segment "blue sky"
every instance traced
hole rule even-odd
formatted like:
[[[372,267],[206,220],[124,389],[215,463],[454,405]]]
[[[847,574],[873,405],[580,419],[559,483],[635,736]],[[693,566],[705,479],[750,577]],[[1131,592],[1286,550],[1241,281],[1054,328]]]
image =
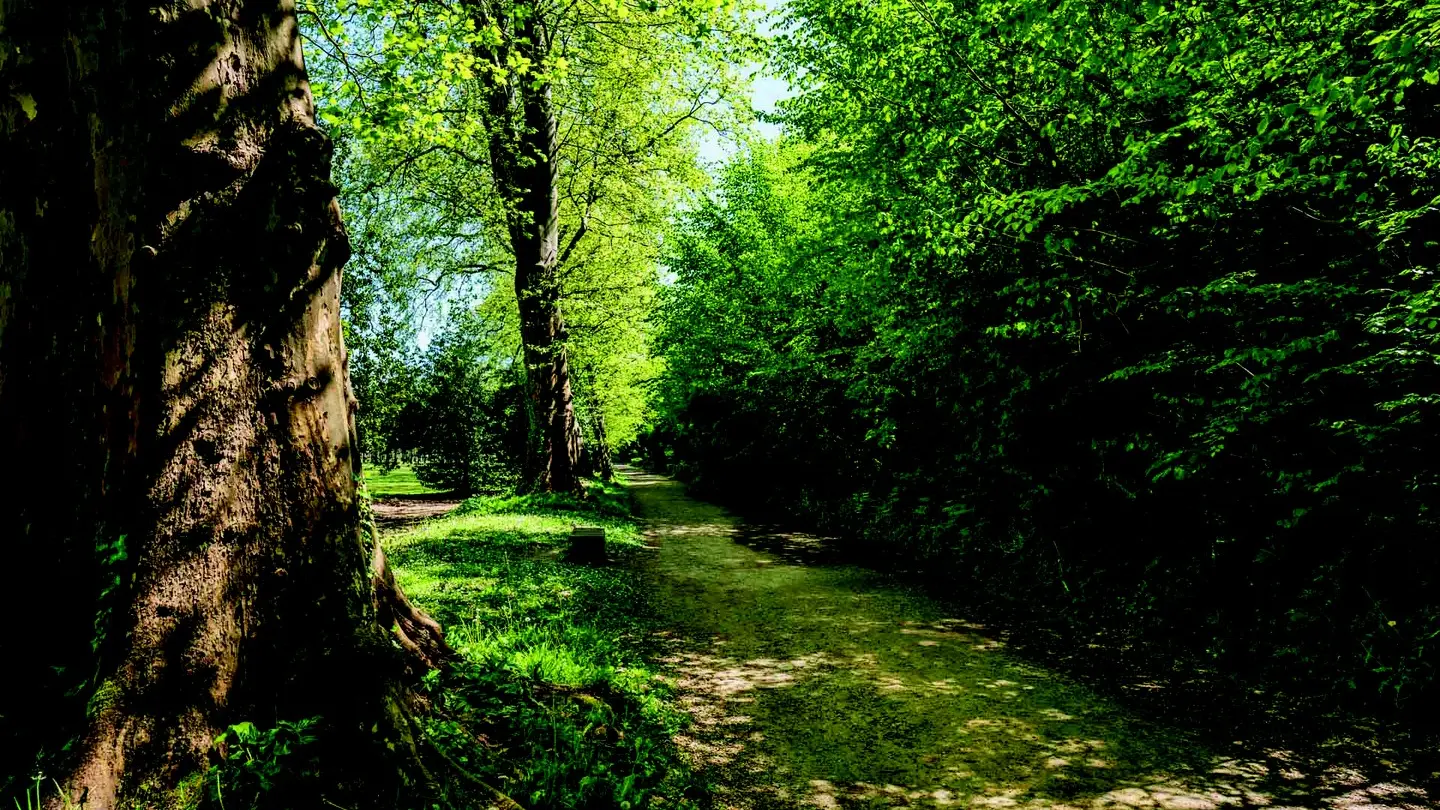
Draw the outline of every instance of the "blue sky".
[[[763,73],[763,65],[750,65],[751,77],[751,103],[754,109],[761,112],[773,112],[778,101],[785,99],[791,94],[789,84],[782,79]],[[735,146],[733,140],[712,131],[702,138],[699,152],[701,159],[708,163],[721,163],[734,152]],[[777,20],[784,0],[765,0],[766,17],[758,21],[761,33],[768,34],[775,32],[771,20]],[[777,138],[781,129],[773,124],[761,122],[756,127],[767,138]]]

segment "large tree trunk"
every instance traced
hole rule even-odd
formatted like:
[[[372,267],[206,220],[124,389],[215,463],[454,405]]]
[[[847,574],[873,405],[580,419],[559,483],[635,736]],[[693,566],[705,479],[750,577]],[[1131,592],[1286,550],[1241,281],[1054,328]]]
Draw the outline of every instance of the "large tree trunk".
[[[566,343],[567,336],[554,283],[554,270],[529,262],[530,251],[522,253],[519,248],[529,248],[528,239],[517,245],[516,291],[519,303],[524,354],[528,376],[529,412],[532,421],[525,470],[525,485],[530,491],[581,494],[582,487],[578,470],[582,451],[582,440],[575,412]]]
[[[512,241],[516,262],[516,290],[520,311],[520,325],[530,383],[535,447],[532,451],[529,484],[535,491],[582,493],[578,470],[582,446],[580,429],[576,419],[566,343],[568,336],[560,306],[557,154],[558,150],[557,126],[548,82],[538,87],[522,79],[523,130],[521,134],[521,154],[528,165],[519,172],[519,201],[517,222],[512,227]],[[542,56],[548,46],[532,15],[524,20],[524,40]]]
[[[231,724],[323,716],[330,740],[349,749],[330,758],[334,799],[347,806],[388,806],[418,771],[408,713],[407,669],[446,655],[437,627],[403,600],[362,520],[355,484],[359,469],[341,334],[338,289],[348,248],[329,176],[329,142],[315,127],[292,0],[65,0],[0,0],[0,460],[0,531],[11,559],[10,603],[44,613],[43,632],[5,634],[0,659],[21,682],[58,685],[4,697],[4,735],[84,727],[62,785],[88,808],[166,805],[165,790],[206,765],[214,737]],[[63,704],[67,690],[91,699]]]
[[[512,78],[490,91],[491,164],[501,196],[509,206],[509,233],[516,266],[515,283],[527,377],[531,438],[525,463],[525,485],[533,491],[583,493],[578,471],[583,443],[575,412],[566,341],[568,337],[560,304],[557,157],[559,149],[557,123],[548,81],[537,85],[528,77]],[[471,3],[479,25],[518,26],[515,39],[524,57],[537,66],[544,66],[549,46],[544,29],[537,24],[538,8],[517,19],[488,11],[484,4]],[[500,67],[508,65],[508,54],[504,45],[480,55]]]

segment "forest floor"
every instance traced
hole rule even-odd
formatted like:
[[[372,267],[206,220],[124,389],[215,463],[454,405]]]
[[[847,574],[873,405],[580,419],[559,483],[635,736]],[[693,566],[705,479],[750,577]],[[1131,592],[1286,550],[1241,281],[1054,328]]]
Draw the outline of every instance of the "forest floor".
[[[1427,793],[1373,768],[1313,754],[1315,739],[1276,745],[1276,735],[1216,745],[1213,735],[1146,719],[1077,681],[1013,654],[999,633],[951,614],[939,603],[872,570],[817,562],[823,545],[818,539],[750,526],[721,508],[686,496],[683,486],[663,476],[626,469],[647,541],[658,549],[640,564],[666,628],[658,632],[659,660],[676,681],[679,702],[694,721],[677,739],[713,787],[715,807],[778,810],[785,808],[957,807],[1194,810],[1247,807],[1377,810],[1431,807]]]
[[[434,712],[426,721],[426,740],[458,767],[438,771],[449,783],[440,806],[478,810],[484,806],[536,810],[645,807],[664,799],[674,808],[684,797],[704,794],[672,739],[685,721],[665,680],[643,660],[657,620],[640,585],[641,558],[654,556],[632,519],[629,494],[618,486],[595,484],[584,502],[562,496],[475,497],[440,517],[384,521],[376,511],[382,540],[400,585],[411,598],[444,625],[448,642],[462,655],[454,667],[426,678],[423,687]],[[575,524],[604,527],[612,564],[590,565],[567,560],[570,533]],[[472,779],[477,778],[514,800],[474,795]],[[380,495],[417,498],[435,493],[414,492],[389,495],[382,483]]]

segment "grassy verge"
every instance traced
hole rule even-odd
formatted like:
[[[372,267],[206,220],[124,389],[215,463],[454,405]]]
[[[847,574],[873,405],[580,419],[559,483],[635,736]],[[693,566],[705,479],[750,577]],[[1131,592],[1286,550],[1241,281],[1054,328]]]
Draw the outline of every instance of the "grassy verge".
[[[428,486],[420,481],[411,467],[403,465],[384,472],[372,467],[365,468],[364,475],[366,487],[371,497],[378,498],[429,495],[442,495],[446,492]]]
[[[564,562],[563,553],[573,523],[604,526],[613,557],[645,553],[624,490],[610,487],[595,489],[585,503],[558,497],[474,498],[453,514],[392,535],[383,540],[403,589],[446,626],[449,640],[467,659],[454,673],[431,676],[428,685],[439,716],[428,729],[432,741],[458,766],[526,808],[627,808],[692,806],[699,789],[671,742],[682,716],[669,705],[666,684],[641,661],[640,650],[648,634],[645,598],[628,566],[588,566]]]

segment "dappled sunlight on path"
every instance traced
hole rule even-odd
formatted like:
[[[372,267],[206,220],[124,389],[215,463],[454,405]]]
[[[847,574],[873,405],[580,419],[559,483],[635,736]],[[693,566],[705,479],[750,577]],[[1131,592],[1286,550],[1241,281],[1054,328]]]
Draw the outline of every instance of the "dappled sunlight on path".
[[[664,477],[627,470],[656,553],[648,573],[670,627],[656,641],[693,722],[678,741],[716,784],[716,805],[723,808],[864,807],[1099,808],[1146,810],[1218,810],[1231,807],[1291,807],[1377,810],[1431,807],[1425,792],[1338,765],[1309,763],[1284,750],[1209,751],[1180,731],[1137,719],[1083,686],[1013,657],[986,628],[946,614],[936,602],[858,567],[826,564],[825,545],[815,538],[747,526],[718,507],[688,498],[682,486]]]

